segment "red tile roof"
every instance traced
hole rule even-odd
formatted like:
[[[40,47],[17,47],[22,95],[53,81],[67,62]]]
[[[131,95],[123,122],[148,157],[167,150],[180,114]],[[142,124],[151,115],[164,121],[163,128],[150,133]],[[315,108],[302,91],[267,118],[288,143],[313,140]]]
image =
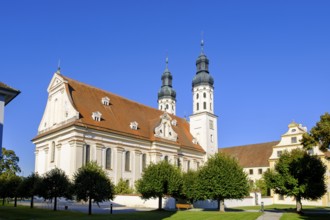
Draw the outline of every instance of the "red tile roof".
[[[165,113],[157,109],[146,106],[101,89],[77,81],[61,75],[68,83],[67,86],[67,90],[71,97],[73,105],[80,114],[80,119],[75,124],[89,127],[98,130],[115,133],[136,138],[173,144],[186,149],[193,150],[201,152],[205,152],[201,146],[192,143],[193,137],[190,133],[189,123],[185,119],[172,115],[170,117],[177,120],[177,125],[173,127],[174,131],[178,134],[178,138],[176,142],[160,138],[154,136],[154,129],[160,122],[160,116]],[[97,121],[93,120],[92,113],[97,111],[102,114],[102,121]],[[101,101],[104,96],[110,98],[110,106],[103,105]],[[130,127],[130,123],[135,121],[138,123],[138,129],[133,131]],[[35,139],[45,135],[47,133],[38,135]]]
[[[238,161],[240,166],[245,167],[268,167],[269,163],[268,159],[269,159],[272,153],[272,147],[278,144],[280,142],[278,141],[274,141],[272,142],[254,144],[241,146],[237,146],[225,148],[220,148],[219,151],[231,156],[235,157]]]

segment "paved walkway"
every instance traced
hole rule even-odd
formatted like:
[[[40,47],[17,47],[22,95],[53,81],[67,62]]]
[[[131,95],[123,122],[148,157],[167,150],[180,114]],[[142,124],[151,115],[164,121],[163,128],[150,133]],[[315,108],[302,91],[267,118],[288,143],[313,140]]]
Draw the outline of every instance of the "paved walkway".
[[[257,218],[257,220],[279,220],[281,217],[283,213],[277,212],[273,212],[265,211],[264,214]]]

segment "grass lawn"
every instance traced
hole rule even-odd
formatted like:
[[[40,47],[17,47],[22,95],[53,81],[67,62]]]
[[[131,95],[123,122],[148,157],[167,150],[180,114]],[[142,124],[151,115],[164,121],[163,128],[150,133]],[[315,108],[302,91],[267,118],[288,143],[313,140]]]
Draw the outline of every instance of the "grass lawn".
[[[283,213],[283,214],[280,220],[329,220],[330,218],[330,207],[323,207],[307,206],[303,206],[303,210],[304,214],[300,215],[296,213],[295,212],[295,205],[280,205],[278,204],[274,205],[264,206],[265,211],[278,211]],[[246,207],[240,207],[233,209],[236,210],[260,210],[260,206],[250,206]]]
[[[214,211],[177,211],[179,212],[171,211],[159,211],[139,212],[123,214],[94,214],[90,216],[84,213],[75,212],[69,211],[53,211],[45,209],[37,209],[39,208],[30,209],[29,207],[21,206],[16,208],[9,206],[0,206],[0,220],[5,219],[25,220],[26,219],[50,219],[73,220],[77,219],[82,220],[97,220],[101,219],[120,220],[128,220],[132,219],[151,220],[166,219],[181,220],[196,219],[205,220],[203,219],[211,220],[215,219],[228,220],[254,220],[262,214],[258,212],[231,212],[221,213]]]

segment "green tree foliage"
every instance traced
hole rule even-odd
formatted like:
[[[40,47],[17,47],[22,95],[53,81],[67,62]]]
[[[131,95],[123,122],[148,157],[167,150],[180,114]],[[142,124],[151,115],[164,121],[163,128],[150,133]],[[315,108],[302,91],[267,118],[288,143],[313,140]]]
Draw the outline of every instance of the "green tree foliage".
[[[121,178],[120,179],[116,186],[115,187],[115,194],[132,194],[134,190],[133,189],[129,187],[129,182]]]
[[[190,204],[194,204],[192,203],[196,200],[197,188],[196,183],[198,176],[198,171],[192,170],[187,171],[189,172],[182,173],[182,177],[183,181],[182,188],[180,196],[180,198],[188,200]]]
[[[31,198],[30,203],[30,208],[33,208],[34,206],[34,196],[35,196],[39,194],[39,187],[41,182],[41,178],[37,173],[33,173],[28,176],[24,178],[18,187],[18,194],[23,197],[29,197]]]
[[[41,179],[41,181],[39,185],[39,195],[43,197],[45,199],[54,199],[54,206],[53,210],[56,211],[57,209],[57,199],[60,197],[73,198],[68,194],[70,187],[71,183],[70,183],[69,179],[63,170],[62,170],[58,168],[54,168],[46,173]]]
[[[241,199],[245,196],[249,195],[249,189],[250,189],[248,181],[247,176],[241,167],[240,167],[235,159],[221,153],[219,153],[209,158],[206,164],[199,171],[197,182],[197,188],[196,197],[199,199],[213,199],[218,201],[219,211],[225,212],[224,205],[224,199]]]
[[[309,155],[307,152],[301,149],[295,149],[290,152],[285,151],[281,156],[275,166],[275,170],[272,170],[265,172],[264,176],[267,186],[275,191],[275,193],[292,197],[294,197],[296,201],[296,211],[301,212],[302,208],[301,199],[314,200],[321,198],[326,192],[326,188],[324,176],[326,171],[326,167],[320,159],[316,156]]]
[[[21,182],[22,182],[22,178],[16,175],[9,175],[7,179],[6,189],[7,191],[7,197],[12,198],[14,198],[14,207],[17,207],[17,198],[19,195],[19,193],[18,188]]]
[[[91,215],[92,213],[92,200],[97,203],[105,201],[113,198],[115,193],[114,192],[114,186],[110,180],[100,166],[98,166],[96,162],[91,162],[78,169],[78,170],[74,175],[74,187],[75,195],[77,196],[77,200],[89,201],[89,209],[88,214]]]
[[[3,173],[15,174],[21,172],[21,170],[19,166],[18,167],[19,158],[15,153],[13,150],[7,150],[6,148],[2,148],[2,156],[0,159],[0,174]]]
[[[269,196],[269,188],[268,188],[266,183],[264,179],[265,178],[261,178],[261,179],[256,180],[255,185],[254,183],[256,191],[259,191],[261,194],[261,196]]]
[[[165,195],[169,195],[175,197],[179,196],[182,184],[181,172],[179,168],[174,166],[170,164],[165,160],[155,164],[151,164],[145,169],[141,179],[136,182],[136,188],[139,193],[141,193],[143,199],[159,198],[159,210],[163,209],[162,208],[162,199]]]
[[[330,147],[330,113],[326,113],[320,117],[320,121],[316,123],[316,125],[311,129],[309,133],[305,133],[301,141],[303,146],[307,149],[311,149],[313,147],[318,145],[321,151],[327,151]]]

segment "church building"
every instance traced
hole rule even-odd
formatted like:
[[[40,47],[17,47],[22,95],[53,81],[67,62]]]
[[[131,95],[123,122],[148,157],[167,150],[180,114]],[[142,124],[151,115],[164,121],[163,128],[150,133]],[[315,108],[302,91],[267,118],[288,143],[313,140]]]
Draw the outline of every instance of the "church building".
[[[105,171],[115,184],[122,178],[129,182],[130,186],[134,186],[134,182],[141,177],[142,171],[148,164],[166,160],[178,166],[183,170],[195,169],[204,164],[208,156],[218,152],[217,135],[217,118],[214,114],[214,81],[208,70],[209,61],[204,53],[202,40],[202,50],[196,62],[197,71],[192,81],[192,87],[193,113],[190,117],[190,122],[183,118],[176,116],[176,93],[172,85],[172,75],[168,67],[168,62],[166,58],[166,66],[161,78],[162,84],[158,94],[158,109],[143,105],[107,91],[78,81],[61,74],[60,69],[53,75],[48,87],[48,98],[45,110],[40,123],[37,136],[32,140],[35,145],[35,172],[42,174],[56,167],[63,169],[71,179],[78,168],[90,161],[96,161]]]

